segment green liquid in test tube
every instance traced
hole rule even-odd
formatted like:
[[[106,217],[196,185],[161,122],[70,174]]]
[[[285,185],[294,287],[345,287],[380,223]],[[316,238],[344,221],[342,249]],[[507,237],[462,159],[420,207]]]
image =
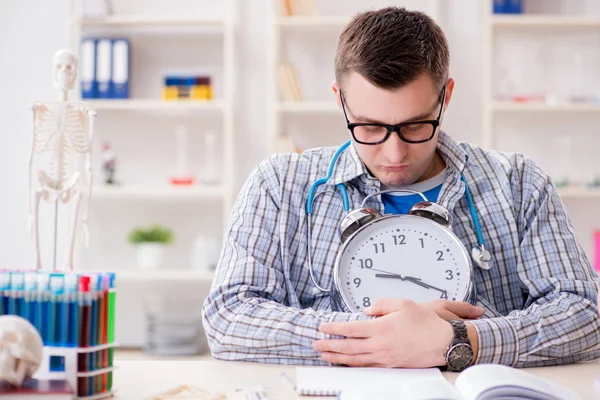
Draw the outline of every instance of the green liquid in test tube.
[[[115,283],[116,277],[115,273],[110,273],[110,286],[108,300],[108,331],[107,335],[108,343],[114,343],[115,310],[116,294],[116,287]],[[112,367],[113,365],[114,347],[110,347],[108,350],[108,366]],[[112,372],[109,372],[107,382],[107,391],[112,391]]]

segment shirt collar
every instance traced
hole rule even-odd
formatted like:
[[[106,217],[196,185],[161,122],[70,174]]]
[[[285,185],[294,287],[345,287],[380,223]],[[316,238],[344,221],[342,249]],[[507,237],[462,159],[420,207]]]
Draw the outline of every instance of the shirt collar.
[[[345,183],[362,175],[366,175],[372,177],[368,170],[360,158],[354,146],[353,142],[340,156],[337,162],[331,177],[326,183],[330,185],[336,185],[341,183]],[[462,174],[468,162],[468,155],[461,145],[444,132],[440,130],[438,137],[437,150],[445,161],[449,173]]]

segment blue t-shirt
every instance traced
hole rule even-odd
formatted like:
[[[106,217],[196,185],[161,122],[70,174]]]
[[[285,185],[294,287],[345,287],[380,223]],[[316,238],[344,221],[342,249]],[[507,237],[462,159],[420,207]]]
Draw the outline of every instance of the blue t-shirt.
[[[382,200],[384,204],[384,214],[407,214],[414,205],[419,202],[424,201],[420,195],[400,192],[394,193],[390,193],[382,194]],[[441,173],[425,181],[420,182],[407,186],[406,189],[410,189],[418,191],[422,193],[427,197],[428,201],[437,202],[446,174],[446,168]],[[381,190],[392,189],[388,187],[382,186]]]
[[[416,194],[404,195],[396,195],[393,193],[387,193],[382,195],[382,200],[384,204],[384,214],[408,214],[412,206],[419,202],[424,201],[422,197]],[[429,201],[436,202],[438,198],[442,185],[441,184],[433,188],[424,192],[423,193]]]

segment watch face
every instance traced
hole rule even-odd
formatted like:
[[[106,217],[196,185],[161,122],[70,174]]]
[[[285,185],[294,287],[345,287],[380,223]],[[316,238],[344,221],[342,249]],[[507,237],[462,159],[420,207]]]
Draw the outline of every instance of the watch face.
[[[400,298],[409,299],[419,303],[440,299],[463,301],[468,297],[471,284],[471,266],[469,254],[455,235],[448,229],[433,221],[422,217],[406,215],[394,215],[378,219],[364,226],[347,240],[341,250],[336,261],[335,272],[336,285],[344,302],[350,311],[356,312],[372,305],[379,299],[390,298]]]
[[[449,369],[457,371],[461,371],[465,369],[472,362],[474,355],[473,351],[470,345],[464,343],[460,343],[450,348],[448,352],[447,361]]]

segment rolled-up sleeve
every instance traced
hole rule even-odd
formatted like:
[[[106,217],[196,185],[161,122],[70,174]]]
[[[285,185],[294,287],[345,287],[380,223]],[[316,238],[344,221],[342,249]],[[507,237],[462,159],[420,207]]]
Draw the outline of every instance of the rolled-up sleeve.
[[[335,321],[349,321],[369,318],[360,313],[342,313],[323,310],[301,309],[288,306],[286,284],[283,271],[280,245],[280,195],[277,183],[277,169],[272,159],[260,164],[250,176],[236,199],[228,228],[224,236],[223,249],[209,296],[205,300],[203,308],[203,322],[212,354],[216,359],[273,363],[326,364],[320,360],[320,354],[311,348],[313,341],[330,337],[318,331],[319,324]]]
[[[525,181],[530,183],[523,191],[523,203],[519,212],[521,261],[517,272],[527,297],[524,309],[510,312],[507,316],[471,321],[478,333],[479,347],[476,363],[496,363],[519,367],[543,366],[587,361],[600,358],[600,319],[598,313],[597,299],[600,283],[576,238],[573,225],[552,182],[529,160],[525,166]]]

